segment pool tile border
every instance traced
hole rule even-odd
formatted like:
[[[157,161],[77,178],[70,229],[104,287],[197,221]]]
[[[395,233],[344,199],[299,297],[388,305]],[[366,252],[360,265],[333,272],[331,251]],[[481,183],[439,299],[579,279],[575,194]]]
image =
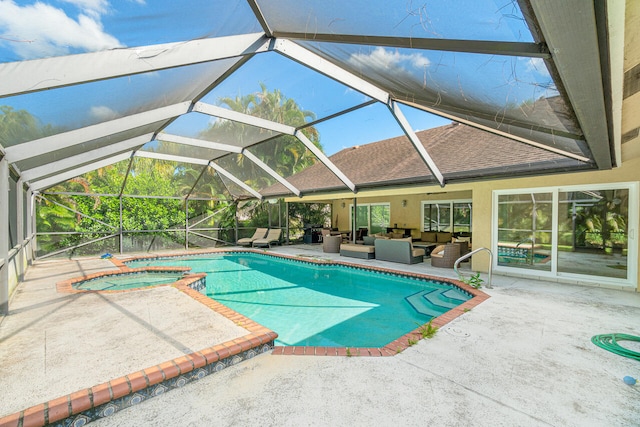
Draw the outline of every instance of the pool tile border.
[[[186,276],[192,269],[189,267],[151,267],[131,268],[121,263],[114,263],[120,270],[104,271],[77,277],[62,281],[56,283],[56,291],[62,293],[118,293],[136,291],[147,289],[151,287],[165,286],[169,286],[177,282],[172,282],[145,287],[134,288],[122,290],[93,290],[79,289],[73,288],[76,284],[101,278],[112,276],[122,276],[131,274],[154,273],[182,273]]]

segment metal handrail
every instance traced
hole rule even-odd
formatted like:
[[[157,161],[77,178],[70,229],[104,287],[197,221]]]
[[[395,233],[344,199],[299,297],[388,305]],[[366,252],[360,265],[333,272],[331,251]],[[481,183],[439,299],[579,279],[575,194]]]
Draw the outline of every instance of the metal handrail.
[[[453,268],[456,274],[460,277],[461,275],[458,270],[459,263],[469,258],[475,254],[483,250],[489,252],[490,259],[490,263],[488,275],[488,281],[485,288],[492,289],[491,283],[492,275],[493,255],[491,250],[485,247],[482,247],[464,255],[456,260]]]

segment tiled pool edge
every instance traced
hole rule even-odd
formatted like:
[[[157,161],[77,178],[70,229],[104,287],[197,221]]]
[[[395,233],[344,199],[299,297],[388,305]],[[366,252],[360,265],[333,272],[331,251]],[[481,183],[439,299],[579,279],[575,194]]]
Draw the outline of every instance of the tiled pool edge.
[[[322,356],[372,357],[384,357],[393,356],[401,352],[414,345],[419,341],[424,338],[421,331],[422,325],[412,331],[382,347],[378,348],[356,347],[324,347],[302,346],[275,346],[272,354],[277,355],[299,355]],[[456,318],[475,307],[490,297],[482,292],[483,295],[476,295],[471,299],[441,315],[433,319],[431,323],[434,327],[441,328]]]
[[[183,386],[263,353],[272,352],[277,334],[252,320],[201,294],[198,290],[203,286],[206,273],[188,275],[172,284],[177,289],[241,326],[251,333],[241,337],[197,351],[89,388],[83,389],[75,392],[0,418],[0,427],[81,426],[100,418],[108,416],[166,392]],[[88,291],[72,289],[72,284],[77,281],[88,280],[106,275],[133,272],[141,269],[131,269],[119,260],[111,259],[120,270],[92,274],[60,282],[56,286],[60,292],[127,292],[141,289],[139,288],[122,291]],[[165,267],[153,267],[154,270],[161,270]],[[191,268],[179,269],[188,272]],[[175,266],[168,269],[176,271]]]
[[[326,260],[275,253],[264,250],[248,249],[217,249],[184,254],[184,252],[158,255],[152,255],[133,258],[127,262],[141,260],[204,255],[225,252],[245,252],[256,253],[303,262],[315,264],[327,264],[338,265],[358,269],[373,270],[384,273],[444,282],[455,286],[472,295],[471,299],[448,311],[440,316],[433,318],[431,324],[439,329],[491,297],[483,292],[461,281],[453,279],[438,277],[420,273],[408,272],[373,266],[363,266],[338,260]],[[422,326],[419,327],[382,347],[378,348],[352,347],[325,347],[303,346],[275,346],[272,355],[293,355],[382,357],[393,356],[407,349],[423,338],[421,330]],[[126,262],[113,260],[126,267]]]

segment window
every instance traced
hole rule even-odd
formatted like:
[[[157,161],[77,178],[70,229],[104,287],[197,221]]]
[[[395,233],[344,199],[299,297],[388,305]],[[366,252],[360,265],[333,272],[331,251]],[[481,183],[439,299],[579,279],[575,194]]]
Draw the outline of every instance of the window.
[[[461,233],[471,233],[472,205],[471,201],[462,200],[458,201],[422,202],[423,231],[437,231]]]

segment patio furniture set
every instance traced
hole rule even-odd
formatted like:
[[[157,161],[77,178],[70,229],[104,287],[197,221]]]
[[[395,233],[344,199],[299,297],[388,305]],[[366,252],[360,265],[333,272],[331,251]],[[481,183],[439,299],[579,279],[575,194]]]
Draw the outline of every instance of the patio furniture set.
[[[343,243],[340,235],[333,236],[329,234],[323,235],[323,251],[329,253],[338,253],[342,256],[366,259],[374,259],[409,264],[422,263],[425,257],[430,257],[432,266],[447,268],[452,268],[456,260],[470,251],[469,244],[470,237],[454,237],[452,233],[438,232],[421,232],[421,240],[413,241],[412,237],[396,238],[385,235],[378,235],[364,236],[361,244]]]

